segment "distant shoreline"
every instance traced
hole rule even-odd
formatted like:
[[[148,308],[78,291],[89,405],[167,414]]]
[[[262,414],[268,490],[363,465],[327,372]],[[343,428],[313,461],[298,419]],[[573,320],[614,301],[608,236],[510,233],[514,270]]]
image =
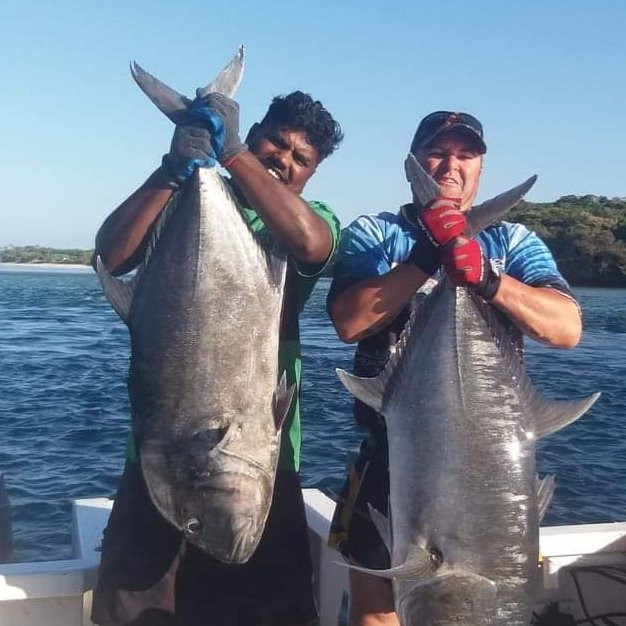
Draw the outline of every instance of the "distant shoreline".
[[[38,263],[16,263],[0,262],[0,269],[27,269],[58,270],[69,269],[71,270],[94,271],[90,265],[76,264]]]

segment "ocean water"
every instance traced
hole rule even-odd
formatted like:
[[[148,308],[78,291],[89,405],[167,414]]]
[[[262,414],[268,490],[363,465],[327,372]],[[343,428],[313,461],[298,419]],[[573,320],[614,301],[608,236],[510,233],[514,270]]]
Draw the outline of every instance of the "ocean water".
[[[0,266],[0,470],[4,475],[12,503],[16,560],[51,560],[70,556],[70,502],[77,497],[113,496],[123,462],[124,445],[129,425],[126,374],[129,358],[128,331],[105,300],[93,272],[13,269]],[[541,473],[556,473],[558,482],[555,497],[544,522],[548,525],[626,520],[626,305],[626,290],[577,289],[585,318],[585,336],[577,349],[560,351],[527,342],[527,365],[534,382],[550,397],[561,398],[587,395],[598,390],[604,395],[581,420],[539,443],[538,462]],[[338,342],[326,317],[324,302],[330,281],[322,280],[317,286],[302,318],[303,365],[303,446],[302,475],[304,485],[338,490],[342,483],[347,453],[358,445],[361,435],[352,423],[350,398],[338,381],[334,367],[350,368],[354,349]]]

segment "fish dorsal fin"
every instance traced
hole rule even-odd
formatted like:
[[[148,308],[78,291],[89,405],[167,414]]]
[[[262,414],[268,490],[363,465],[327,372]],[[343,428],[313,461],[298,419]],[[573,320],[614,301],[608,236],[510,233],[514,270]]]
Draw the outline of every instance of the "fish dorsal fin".
[[[467,214],[467,227],[465,233],[467,237],[472,238],[476,236],[483,230],[500,219],[524,197],[537,180],[537,175],[533,175],[525,181],[517,186],[490,199],[472,208]]]
[[[128,325],[135,284],[135,277],[129,281],[120,280],[111,275],[105,267],[99,254],[96,259],[96,272],[102,286],[105,295],[121,319]]]
[[[504,367],[508,367],[513,381],[515,382],[521,403],[525,405],[529,414],[534,417],[534,437],[540,438],[554,433],[577,419],[587,411],[595,402],[600,394],[596,393],[586,398],[572,401],[563,401],[546,399],[537,389],[529,378],[517,345],[511,339],[508,323],[502,319],[504,315],[496,309],[468,291],[472,300],[481,313],[494,338],[495,343],[499,349],[504,361]]]
[[[185,113],[191,104],[191,100],[167,85],[149,73],[133,61],[131,65],[131,74],[140,88],[156,106],[163,113],[173,122],[177,124],[183,121]],[[242,45],[236,54],[230,62],[210,84],[203,88],[197,90],[198,97],[202,97],[211,92],[217,92],[232,97],[241,81],[244,64],[244,53]]]
[[[244,67],[244,46],[241,45],[236,54],[213,81],[203,88],[197,89],[196,94],[198,98],[202,98],[212,92],[220,93],[229,97],[233,96],[240,84],[243,75]]]
[[[537,478],[537,499],[539,522],[542,521],[548,509],[553,497],[555,489],[555,475],[548,475],[541,479]]]
[[[375,508],[368,502],[367,504],[370,516],[385,546],[391,555],[392,549],[392,531],[390,519],[384,515],[377,509]]]
[[[274,413],[276,430],[277,432],[281,430],[290,409],[294,396],[296,387],[294,383],[287,388],[286,379],[286,372],[283,372],[278,385],[274,393]]]

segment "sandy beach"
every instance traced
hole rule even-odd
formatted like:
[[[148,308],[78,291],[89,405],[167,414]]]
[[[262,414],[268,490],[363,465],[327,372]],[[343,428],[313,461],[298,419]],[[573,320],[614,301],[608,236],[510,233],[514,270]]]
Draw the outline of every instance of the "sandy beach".
[[[0,262],[0,270],[46,270],[61,271],[65,270],[78,271],[88,271],[93,272],[91,265],[73,264],[36,263],[6,263]]]

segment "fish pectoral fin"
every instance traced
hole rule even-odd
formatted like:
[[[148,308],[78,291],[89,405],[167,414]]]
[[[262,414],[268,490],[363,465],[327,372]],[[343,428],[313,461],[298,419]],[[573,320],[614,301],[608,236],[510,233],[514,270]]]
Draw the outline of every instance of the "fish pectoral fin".
[[[115,310],[123,321],[128,324],[130,310],[132,302],[135,283],[134,280],[127,281],[123,281],[112,276],[107,270],[99,254],[96,260],[96,272],[102,286],[105,295]]]
[[[370,516],[387,550],[391,553],[391,526],[390,519],[384,515],[377,509],[373,507],[370,503],[367,503]]]
[[[274,394],[274,412],[275,424],[277,432],[281,430],[290,409],[293,399],[295,393],[296,385],[292,384],[287,389],[286,378],[286,372],[283,372],[277,388]]]
[[[531,413],[536,416],[535,429],[535,437],[540,438],[549,435],[561,429],[574,421],[584,414],[596,401],[601,393],[596,393],[582,400],[570,401],[554,401],[548,400],[536,394],[532,404]]]
[[[336,371],[340,380],[346,389],[353,395],[379,413],[382,413],[382,404],[384,388],[383,380],[380,375],[372,378],[366,378],[360,377],[338,368]]]
[[[426,550],[422,550],[400,565],[387,569],[378,569],[368,568],[345,562],[336,561],[336,563],[353,570],[379,577],[387,579],[408,580],[418,580],[431,577],[435,568],[429,554]]]
[[[548,509],[555,491],[555,475],[548,475],[541,479],[537,478],[537,498],[539,522],[542,521]]]

